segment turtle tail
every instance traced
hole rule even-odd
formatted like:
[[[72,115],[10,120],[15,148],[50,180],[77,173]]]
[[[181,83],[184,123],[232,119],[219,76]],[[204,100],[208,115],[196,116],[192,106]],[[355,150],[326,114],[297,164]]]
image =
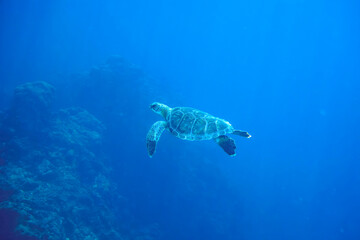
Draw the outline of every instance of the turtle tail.
[[[244,137],[249,138],[252,136],[247,132],[245,131],[235,130],[231,133],[233,134]]]

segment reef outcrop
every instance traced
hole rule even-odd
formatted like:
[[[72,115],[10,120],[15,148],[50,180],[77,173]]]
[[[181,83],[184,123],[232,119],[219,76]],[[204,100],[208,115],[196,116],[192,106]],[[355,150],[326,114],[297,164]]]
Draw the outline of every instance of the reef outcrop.
[[[116,214],[120,211],[117,207],[123,200],[116,193],[116,187],[107,177],[109,170],[104,163],[104,158],[101,152],[102,135],[105,128],[101,122],[86,110],[79,108],[71,108],[53,111],[51,107],[54,96],[55,88],[46,82],[34,82],[21,85],[15,89],[13,103],[8,110],[0,115],[0,157],[4,162],[0,169],[0,189],[13,192],[8,198],[0,203],[0,208],[15,210],[19,215],[19,223],[15,230],[27,236],[32,236],[38,239],[124,239],[119,230],[122,226],[117,221]]]
[[[40,82],[32,82],[23,84],[16,87],[10,109],[5,113],[7,113],[5,121],[6,125],[16,131],[18,135],[21,134],[26,135],[33,134],[37,134],[48,124],[50,120],[51,110],[51,106],[53,102],[55,89],[52,85],[48,84],[49,83],[38,81]]]

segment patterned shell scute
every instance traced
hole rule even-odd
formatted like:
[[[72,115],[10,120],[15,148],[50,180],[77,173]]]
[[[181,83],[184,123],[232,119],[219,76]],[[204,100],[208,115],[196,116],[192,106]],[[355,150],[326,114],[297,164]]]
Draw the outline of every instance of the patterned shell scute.
[[[208,121],[207,129],[207,133],[209,134],[213,134],[217,132],[216,119],[214,118]]]
[[[181,121],[184,114],[182,111],[178,111],[180,110],[176,108],[174,109],[173,109],[169,115],[169,119],[168,119],[170,127],[170,128],[175,129],[177,128],[180,122]]]
[[[168,117],[169,129],[171,133],[178,137],[182,139],[191,140],[206,140],[218,137],[219,136],[231,132],[231,125],[227,122],[223,120],[201,111],[191,108],[179,107],[172,110]]]
[[[184,134],[190,134],[195,120],[196,120],[194,115],[190,113],[184,113],[183,117],[177,129],[178,132]]]
[[[221,119],[218,119],[216,122],[217,127],[218,131],[220,134],[221,135],[226,134],[229,127],[229,123],[228,123]]]
[[[197,118],[193,126],[192,130],[192,134],[197,135],[199,135],[200,136],[205,134],[205,129],[207,122],[206,124],[206,119],[201,118]]]

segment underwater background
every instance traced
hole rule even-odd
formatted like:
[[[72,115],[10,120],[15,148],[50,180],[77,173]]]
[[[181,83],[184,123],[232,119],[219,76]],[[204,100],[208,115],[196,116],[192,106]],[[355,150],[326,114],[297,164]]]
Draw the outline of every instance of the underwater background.
[[[338,1],[306,0],[282,1],[187,0],[177,1],[116,0],[90,1],[0,0],[0,240],[86,239],[155,240],[215,239],[234,240],[325,239],[329,240],[360,239],[360,21],[360,2],[353,0]],[[148,108],[154,100],[171,106],[186,106],[196,108],[229,121],[235,128],[247,131],[253,136],[249,139],[233,136],[237,146],[237,155],[231,158],[213,141],[190,142],[181,140],[166,132],[161,136],[155,156],[148,158],[145,137],[152,124],[162,118]]]

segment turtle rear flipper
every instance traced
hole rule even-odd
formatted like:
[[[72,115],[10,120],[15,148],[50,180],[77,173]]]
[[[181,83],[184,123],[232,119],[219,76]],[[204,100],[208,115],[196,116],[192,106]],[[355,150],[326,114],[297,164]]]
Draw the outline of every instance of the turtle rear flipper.
[[[231,133],[233,134],[244,137],[249,138],[252,136],[247,132],[245,131],[235,130]]]
[[[216,138],[215,139],[215,140],[218,144],[225,152],[231,156],[235,156],[236,155],[235,152],[236,147],[235,143],[233,139],[225,135],[222,135]]]
[[[163,121],[158,121],[153,124],[148,133],[146,139],[148,153],[151,158],[153,154],[154,154],[156,149],[156,145],[161,135],[167,126],[167,122]]]

